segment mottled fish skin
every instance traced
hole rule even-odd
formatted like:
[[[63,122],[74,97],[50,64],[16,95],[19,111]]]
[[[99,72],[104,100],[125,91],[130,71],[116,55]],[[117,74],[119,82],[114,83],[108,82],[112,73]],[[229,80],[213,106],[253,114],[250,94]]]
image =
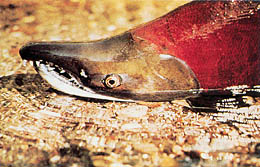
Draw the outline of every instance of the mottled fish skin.
[[[20,54],[23,59],[34,61],[36,70],[54,87],[61,91],[79,96],[103,99],[123,101],[169,101],[174,99],[196,97],[202,91],[206,91],[223,94],[230,94],[228,87],[243,85],[247,85],[249,88],[260,84],[260,61],[259,57],[260,53],[260,13],[259,9],[260,2],[252,1],[194,1],[176,9],[169,13],[155,20],[143,25],[139,26],[120,35],[103,40],[88,42],[35,42],[29,43],[20,49]],[[67,90],[73,88],[59,85],[62,83],[76,87],[79,93]],[[54,82],[49,80],[58,75],[63,76]],[[52,69],[52,75],[48,74]]]
[[[206,89],[215,89],[238,85],[247,85],[251,86],[260,84],[260,57],[260,2],[254,1],[208,1],[204,2],[196,1],[185,5],[154,21],[132,31],[134,35],[146,40],[160,47],[160,52],[172,55],[186,62],[193,71],[198,79],[200,83],[201,88]]]

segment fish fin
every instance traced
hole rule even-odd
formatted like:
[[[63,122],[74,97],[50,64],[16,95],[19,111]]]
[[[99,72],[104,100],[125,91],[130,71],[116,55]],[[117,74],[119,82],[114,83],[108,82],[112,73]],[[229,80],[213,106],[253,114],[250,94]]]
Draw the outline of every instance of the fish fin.
[[[254,97],[250,96],[245,96],[239,95],[235,96],[229,95],[231,96],[224,95],[226,96],[220,96],[222,95],[216,96],[207,95],[203,95],[198,97],[192,98],[188,98],[187,101],[190,105],[193,110],[197,112],[223,112],[227,111],[231,109],[238,109],[244,107],[249,107],[254,104],[255,101]]]

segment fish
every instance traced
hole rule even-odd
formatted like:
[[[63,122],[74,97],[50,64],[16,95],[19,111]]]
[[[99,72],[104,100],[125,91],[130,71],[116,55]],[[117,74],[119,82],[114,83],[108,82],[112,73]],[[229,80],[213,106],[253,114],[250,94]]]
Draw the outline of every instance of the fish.
[[[259,96],[260,90],[260,2],[232,0],[233,1],[193,1],[183,5],[164,15],[152,21],[140,25],[121,34],[97,41],[81,42],[30,42],[23,46],[19,52],[22,59],[28,61],[32,61],[36,70],[53,88],[71,95],[89,98],[126,102],[147,101],[171,101],[177,99],[185,99],[191,104],[202,108],[212,106],[213,102],[209,105],[205,101],[212,101],[211,97],[224,97],[231,97],[240,98],[246,95]],[[216,108],[216,101],[213,100]]]

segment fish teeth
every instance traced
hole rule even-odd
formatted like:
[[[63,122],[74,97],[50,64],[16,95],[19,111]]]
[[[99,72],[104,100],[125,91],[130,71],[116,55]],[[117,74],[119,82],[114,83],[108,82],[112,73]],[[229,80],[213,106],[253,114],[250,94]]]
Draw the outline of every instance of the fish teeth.
[[[51,62],[48,62],[41,60],[37,61],[33,61],[35,62],[30,61],[30,63],[34,63],[34,66],[37,68],[41,69],[42,71],[46,71],[43,73],[47,74],[48,73],[52,75],[54,77],[59,77],[63,78],[64,82],[70,83],[70,85],[73,85],[81,89],[81,90],[85,90],[84,86],[81,85],[77,80],[71,73],[67,72],[61,67]],[[85,77],[87,77],[84,70],[82,68],[81,73],[81,75]],[[66,75],[63,74],[67,73],[66,74]]]
[[[63,69],[62,68],[60,72],[61,74],[67,72]]]
[[[51,62],[46,62],[44,63],[45,65],[50,67],[51,66],[57,66],[55,65]]]
[[[83,69],[81,69],[80,75],[83,77],[87,78],[88,77]]]
[[[28,60],[23,60],[23,62],[22,63],[24,67],[26,67],[28,62]]]
[[[33,61],[29,61],[29,62],[33,67]]]
[[[75,83],[73,82],[77,82],[78,81],[74,78],[72,78],[68,80],[68,81]]]
[[[47,68],[48,72],[50,72],[54,71],[55,68],[53,67],[48,66]]]
[[[35,61],[36,65],[39,66],[40,66],[40,61]]]

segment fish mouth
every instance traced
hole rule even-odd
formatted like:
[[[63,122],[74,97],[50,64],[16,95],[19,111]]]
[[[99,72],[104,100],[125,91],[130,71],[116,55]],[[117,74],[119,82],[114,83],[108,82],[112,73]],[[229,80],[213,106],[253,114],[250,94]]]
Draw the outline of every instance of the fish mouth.
[[[62,92],[72,95],[81,97],[105,100],[128,102],[143,101],[170,101],[176,99],[180,99],[197,96],[200,92],[199,88],[199,84],[196,77],[186,64],[180,60],[172,56],[168,55],[160,54],[155,46],[144,40],[138,38],[134,38],[131,34],[126,33],[121,35],[99,41],[85,42],[39,42],[29,43],[21,48],[19,52],[22,60],[32,61],[35,69],[52,87]],[[168,70],[173,71],[169,75]],[[112,78],[112,82],[108,81]],[[151,56],[156,57],[151,59]]]
[[[141,95],[141,94],[137,94],[133,97],[127,93],[123,96],[127,98],[121,98],[110,96],[108,92],[100,90],[94,90],[91,88],[86,86],[82,83],[80,78],[68,70],[55,64],[54,63],[42,60],[33,60],[35,61],[28,60],[24,60],[24,65],[29,61],[33,65],[35,69],[40,75],[44,79],[55,89],[59,91],[70,95],[79,97],[96,99],[113,101],[124,102],[150,101],[166,101],[159,98],[160,94],[169,94],[167,101],[172,100],[172,93],[181,97],[197,96],[201,90],[196,89],[194,90],[184,90],[186,91],[178,90],[173,90],[161,91],[150,93],[154,94],[155,98],[151,98],[149,94],[145,95],[142,94],[145,98],[141,99],[136,98]],[[88,76],[82,69],[80,75],[84,76],[84,78],[88,78]],[[127,99],[128,96],[131,99]],[[124,92],[121,93],[124,94]]]
[[[122,99],[104,95],[100,94],[92,89],[83,85],[83,84],[80,80],[80,78],[76,76],[72,73],[62,67],[61,67],[54,63],[42,60],[35,60],[31,62],[38,73],[39,73],[41,77],[47,81],[52,87],[59,91],[72,95],[82,97],[97,99],[108,100],[116,101],[133,102],[133,100],[127,99]],[[86,78],[88,77],[82,69],[81,74],[81,75],[85,77]],[[28,60],[24,60],[26,64]]]
[[[24,60],[33,62],[33,66],[40,75],[44,79],[55,89],[70,95],[88,98],[105,100],[126,102],[147,101],[170,101],[174,99],[181,99],[196,96],[199,94],[198,85],[196,81],[194,84],[196,89],[156,89],[147,90],[143,91],[143,86],[148,87],[144,84],[143,77],[135,78],[135,75],[130,76],[126,68],[122,64],[120,67],[127,71],[123,71],[115,65],[129,62],[137,59],[140,63],[140,57],[131,57],[131,54],[127,56],[117,56],[124,50],[130,49],[126,53],[132,49],[132,39],[127,33],[125,35],[103,41],[99,41],[95,43],[86,43],[82,42],[78,43],[64,42],[42,42],[30,43],[22,47],[19,52],[22,59]],[[120,82],[118,89],[109,88],[104,81],[110,74],[115,74],[119,76],[119,81],[123,78],[122,86]],[[164,79],[161,75],[156,73],[156,69],[148,71],[155,71],[155,72],[151,74],[157,76],[157,79]],[[113,69],[109,72],[103,72],[106,70],[110,70],[114,64],[115,70]],[[168,55],[167,60],[163,56],[162,61],[170,61]],[[99,66],[99,62],[102,65],[109,63],[109,66]],[[142,58],[142,65],[147,67]],[[182,68],[187,68],[181,62]],[[123,87],[128,84],[132,87]],[[145,80],[150,83],[153,83],[153,81]],[[129,65],[135,65],[133,63]],[[167,78],[165,82],[168,82]]]
[[[24,62],[31,62],[35,69],[41,76],[44,79],[54,88],[61,92],[76,96],[96,99],[118,101],[130,102],[134,101],[125,97],[114,97],[103,90],[92,88],[82,82],[91,79],[81,60],[82,53],[82,48],[86,49],[91,48],[90,53],[95,52],[96,48],[92,46],[94,43],[78,42],[30,42],[22,47],[19,51],[19,53]]]

